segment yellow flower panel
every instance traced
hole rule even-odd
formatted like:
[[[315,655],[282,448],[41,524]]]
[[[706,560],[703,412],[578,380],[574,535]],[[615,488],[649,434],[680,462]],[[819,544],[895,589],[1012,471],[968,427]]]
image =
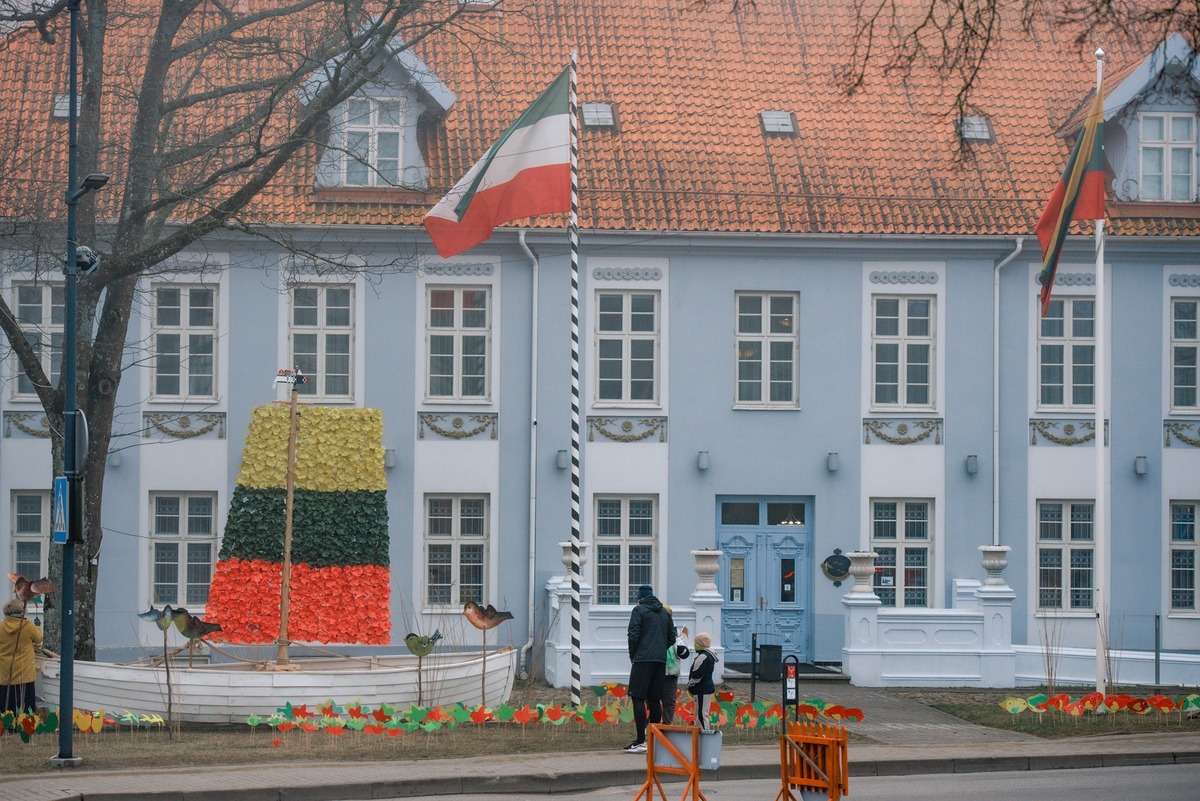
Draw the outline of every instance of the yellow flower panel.
[[[386,490],[383,458],[381,410],[316,406],[302,406],[299,411],[296,476],[296,487],[319,491],[365,490],[372,491]],[[289,407],[277,404],[259,407],[254,411],[238,477],[238,484],[248,488],[286,487],[286,462],[289,425]]]

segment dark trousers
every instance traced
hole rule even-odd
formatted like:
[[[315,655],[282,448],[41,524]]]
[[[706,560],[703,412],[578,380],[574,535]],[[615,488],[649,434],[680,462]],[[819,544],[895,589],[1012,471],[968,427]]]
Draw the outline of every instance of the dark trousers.
[[[698,694],[694,695],[695,701],[695,716],[697,723],[701,729],[707,731],[709,728],[709,720],[708,707],[711,701],[711,695]]]
[[[36,704],[35,681],[29,683],[10,685],[0,685],[0,714],[10,711],[18,715],[24,712],[36,712]]]
[[[665,726],[673,724],[677,698],[678,676],[667,675],[664,680],[663,691],[661,698],[662,710],[662,722]]]

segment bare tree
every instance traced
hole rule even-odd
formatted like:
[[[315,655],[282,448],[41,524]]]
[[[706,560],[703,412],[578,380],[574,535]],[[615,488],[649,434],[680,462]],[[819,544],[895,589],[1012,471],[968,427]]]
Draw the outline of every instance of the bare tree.
[[[433,35],[469,35],[472,6],[452,0],[171,0],[0,0],[0,31],[11,51],[17,41],[37,59],[65,65],[71,4],[80,12],[79,175],[111,171],[116,179],[101,195],[87,195],[79,204],[78,240],[103,252],[100,268],[78,280],[77,407],[86,411],[91,444],[81,470],[86,488],[83,543],[77,549],[75,655],[86,660],[95,656],[94,609],[101,538],[101,504],[117,394],[138,279],[219,228],[255,232],[255,200],[326,133],[330,113],[368,83],[379,78],[391,57]],[[48,159],[64,152],[58,132],[42,142],[24,131],[0,131],[0,173],[22,180],[20,192],[5,191],[4,238],[21,246],[23,263],[49,276],[59,271],[64,247],[62,185],[48,176],[65,174],[65,165]],[[50,381],[37,342],[31,339],[5,298],[0,298],[0,326],[56,433],[63,431],[64,385]],[[63,453],[61,435],[52,436],[54,465],[61,471]],[[62,575],[60,550],[51,553],[51,575]],[[59,633],[57,609],[46,617],[51,638]],[[21,87],[17,91],[48,93],[44,85]],[[101,116],[102,103],[119,113]]]
[[[1195,45],[1200,39],[1200,0],[855,0],[856,20],[851,61],[845,66],[845,91],[852,93],[863,88],[870,67],[882,67],[883,71],[904,73],[916,67],[925,67],[958,84],[955,102],[960,116],[967,110],[976,80],[1001,36],[1028,34],[1037,21],[1065,31],[1077,46],[1084,47],[1099,34],[1118,33],[1123,39],[1157,45],[1172,32],[1179,31]]]

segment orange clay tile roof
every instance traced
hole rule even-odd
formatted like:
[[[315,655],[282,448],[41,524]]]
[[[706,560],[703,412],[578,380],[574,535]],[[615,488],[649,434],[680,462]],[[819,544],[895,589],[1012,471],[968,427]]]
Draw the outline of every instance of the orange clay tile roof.
[[[907,75],[871,66],[860,89],[848,95],[841,78],[851,66],[854,0],[756,0],[733,9],[731,0],[521,0],[521,9],[472,14],[471,25],[485,35],[469,49],[456,37],[431,37],[413,50],[459,98],[443,120],[422,125],[422,143],[430,171],[430,192],[315,193],[312,150],[295,160],[259,199],[253,211],[256,219],[295,224],[415,224],[567,63],[571,49],[578,49],[578,100],[614,104],[620,121],[617,131],[580,128],[580,228],[606,231],[888,235],[1029,235],[1070,151],[1062,132],[1094,87],[1096,45],[1104,47],[1113,74],[1126,74],[1154,48],[1116,40],[1076,42],[1073,32],[1036,18],[1028,34],[1015,18],[1005,19],[986,68],[977,78],[970,112],[990,119],[996,142],[960,147],[955,130],[955,82],[920,66]],[[61,124],[47,132],[46,87],[63,87],[63,60],[20,57],[26,30],[0,46],[1,126],[20,115],[28,126],[20,147],[50,153],[65,135]],[[1111,233],[1175,236],[1200,234],[1200,220],[1125,217],[1112,221]],[[764,135],[758,114],[765,110],[794,111],[796,136]],[[127,28],[111,32],[110,59],[145,46]],[[562,227],[564,219],[554,215],[525,223],[537,227]],[[35,181],[39,170],[30,167],[8,177]],[[42,97],[13,91],[13,86],[35,86]]]

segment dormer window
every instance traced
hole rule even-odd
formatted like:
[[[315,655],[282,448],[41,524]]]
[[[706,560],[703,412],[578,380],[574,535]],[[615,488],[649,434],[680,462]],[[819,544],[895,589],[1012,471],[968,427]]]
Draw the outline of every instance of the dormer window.
[[[401,183],[400,176],[403,133],[403,102],[396,98],[369,98],[359,97],[350,99],[343,107],[344,145],[342,163],[342,181],[344,186],[361,186],[365,187],[396,186]]]
[[[1140,114],[1139,129],[1140,163],[1139,200],[1146,201],[1192,202],[1196,195],[1195,171],[1196,149],[1195,115],[1186,113],[1147,113]]]

